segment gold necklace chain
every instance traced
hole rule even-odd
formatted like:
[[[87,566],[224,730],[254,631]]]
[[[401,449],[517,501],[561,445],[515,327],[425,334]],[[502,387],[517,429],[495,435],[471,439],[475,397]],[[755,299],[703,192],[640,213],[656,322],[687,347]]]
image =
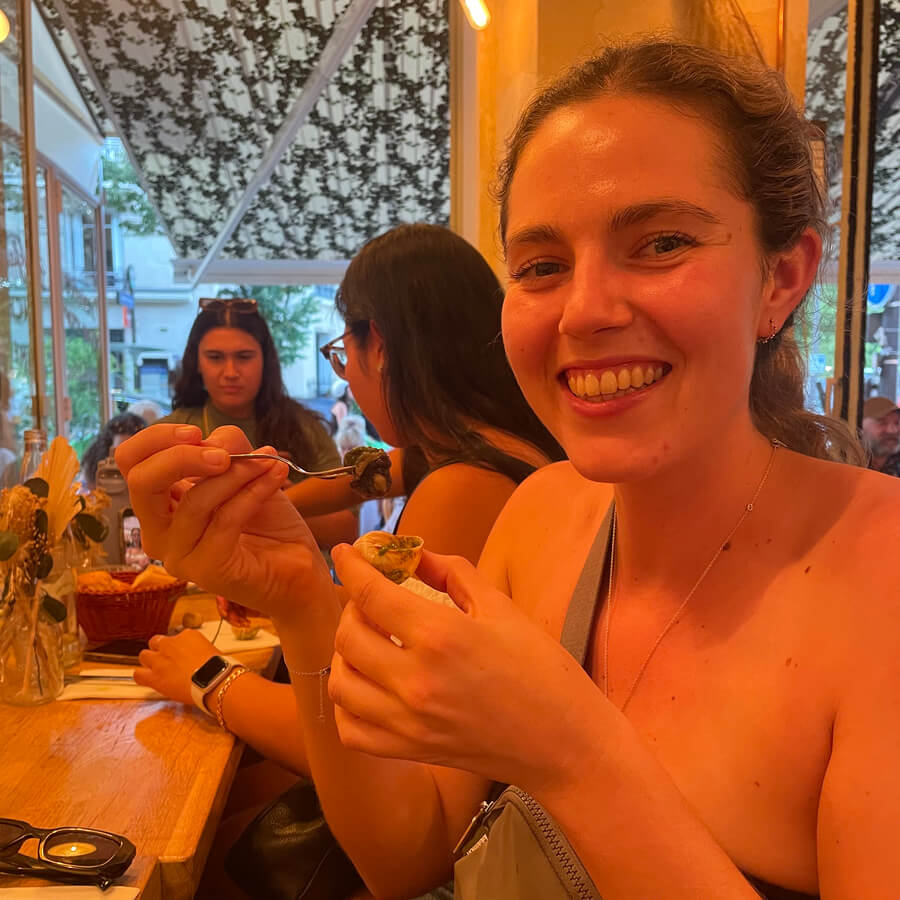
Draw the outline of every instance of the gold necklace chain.
[[[776,440],[772,440],[772,450],[765,470],[750,500],[746,505],[736,523],[718,546],[716,551],[678,608],[657,637],[639,670],[620,708],[624,712],[656,651],[670,630],[677,622],[689,602],[732,538],[753,510],[754,505],[765,485],[773,465],[778,448],[784,444]],[[611,540],[610,563],[607,594],[607,613],[605,621],[604,638],[603,674],[605,695],[609,697],[609,641],[610,627],[613,611],[616,550],[616,515],[614,509],[611,527]]]

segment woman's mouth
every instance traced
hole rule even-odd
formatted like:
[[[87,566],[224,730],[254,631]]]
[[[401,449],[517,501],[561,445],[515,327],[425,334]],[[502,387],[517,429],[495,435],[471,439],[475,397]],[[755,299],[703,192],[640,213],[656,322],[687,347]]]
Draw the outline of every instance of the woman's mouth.
[[[646,361],[639,363],[633,363],[601,368],[576,368],[564,370],[564,377],[571,393],[580,399],[590,402],[601,403],[641,391],[663,379],[671,369],[671,365],[660,361]]]

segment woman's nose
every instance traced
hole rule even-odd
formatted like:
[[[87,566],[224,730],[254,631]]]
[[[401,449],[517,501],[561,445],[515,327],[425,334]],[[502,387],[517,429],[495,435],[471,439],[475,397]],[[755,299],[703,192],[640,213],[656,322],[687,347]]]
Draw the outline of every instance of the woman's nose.
[[[558,327],[560,334],[567,334],[574,337],[585,337],[604,330],[625,327],[633,321],[633,311],[626,292],[623,275],[602,259],[585,259],[576,261],[571,278],[566,288],[564,304]]]

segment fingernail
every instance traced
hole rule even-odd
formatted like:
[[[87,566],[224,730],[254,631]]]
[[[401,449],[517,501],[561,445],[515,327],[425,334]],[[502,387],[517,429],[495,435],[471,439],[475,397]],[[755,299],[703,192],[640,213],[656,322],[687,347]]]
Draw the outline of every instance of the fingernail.
[[[174,432],[175,438],[179,440],[187,440],[196,436],[197,430],[196,426],[185,425],[176,428]]]
[[[203,462],[212,465],[220,466],[227,460],[228,456],[227,452],[219,448],[211,448],[203,451],[202,456]]]

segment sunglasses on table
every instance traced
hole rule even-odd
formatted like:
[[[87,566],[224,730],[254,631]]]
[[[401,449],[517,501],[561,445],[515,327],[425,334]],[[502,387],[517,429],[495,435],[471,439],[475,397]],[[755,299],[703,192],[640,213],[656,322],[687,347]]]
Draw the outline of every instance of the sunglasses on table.
[[[15,874],[62,882],[95,884],[104,890],[126,871],[135,856],[136,849],[132,843],[122,836],[94,829],[75,827],[44,829],[35,827],[25,821],[0,817],[0,874]],[[39,841],[36,856],[29,856],[17,851],[26,840],[33,838]]]
[[[336,375],[340,378],[344,378],[347,364],[347,359],[346,350],[342,343],[346,337],[352,333],[352,328],[343,334],[326,343],[319,348],[321,354],[331,365]]]
[[[201,298],[198,304],[200,311],[219,311],[229,309],[237,313],[250,314],[254,314],[258,313],[258,308],[257,301],[252,298]]]

